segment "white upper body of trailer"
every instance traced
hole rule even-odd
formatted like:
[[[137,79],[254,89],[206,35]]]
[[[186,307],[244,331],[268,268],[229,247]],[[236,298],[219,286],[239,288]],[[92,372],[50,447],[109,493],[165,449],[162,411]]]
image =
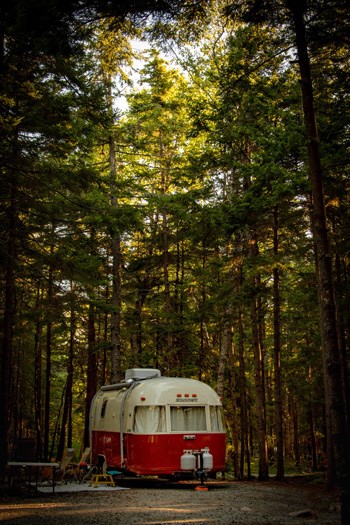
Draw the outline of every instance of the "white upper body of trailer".
[[[96,395],[92,403],[90,417],[90,430],[107,430],[112,428],[117,432],[122,427],[125,432],[130,429],[135,407],[142,406],[221,406],[220,398],[210,386],[195,379],[168,377],[162,376],[158,369],[131,369],[126,371],[124,382],[113,385],[102,387]]]

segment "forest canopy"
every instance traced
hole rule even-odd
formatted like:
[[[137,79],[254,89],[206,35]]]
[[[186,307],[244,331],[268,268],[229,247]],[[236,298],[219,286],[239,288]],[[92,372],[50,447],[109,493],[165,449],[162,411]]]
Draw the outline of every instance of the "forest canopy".
[[[349,10],[345,1],[173,0],[30,2],[5,0],[0,7],[1,207],[0,235],[1,295],[1,359],[0,446],[2,467],[15,456],[22,439],[32,437],[38,459],[61,458],[65,447],[88,447],[88,419],[91,400],[100,386],[123,378],[125,369],[136,367],[160,368],[163,375],[200,378],[215,388],[223,400],[228,430],[228,464],[237,480],[251,476],[251,463],[257,460],[259,479],[268,479],[272,462],[282,480],[286,463],[316,469],[328,464],[328,483],[336,478],[345,491],[349,489],[349,278],[350,228],[349,187]]]

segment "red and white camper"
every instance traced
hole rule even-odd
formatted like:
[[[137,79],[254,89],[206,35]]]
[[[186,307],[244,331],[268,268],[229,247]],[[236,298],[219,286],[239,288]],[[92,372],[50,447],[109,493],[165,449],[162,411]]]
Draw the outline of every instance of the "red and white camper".
[[[107,466],[116,468],[126,473],[140,475],[174,476],[179,477],[185,472],[196,471],[211,473],[225,471],[226,432],[221,401],[213,389],[207,385],[194,379],[163,377],[158,369],[131,369],[126,371],[125,378],[122,382],[112,385],[103,386],[95,396],[92,402],[90,416],[90,437],[92,462],[97,463],[98,456],[104,456]]]

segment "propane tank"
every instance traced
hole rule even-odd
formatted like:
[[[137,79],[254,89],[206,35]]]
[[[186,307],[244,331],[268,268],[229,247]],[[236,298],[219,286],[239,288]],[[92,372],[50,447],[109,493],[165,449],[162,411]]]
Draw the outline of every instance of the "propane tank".
[[[184,450],[182,455],[181,458],[181,469],[184,470],[195,470],[196,464],[196,458],[194,454],[193,455],[192,450]]]
[[[202,456],[203,458],[203,469],[210,470],[214,469],[213,468],[213,457],[211,453],[209,452],[209,448],[206,448],[202,450],[203,454]]]

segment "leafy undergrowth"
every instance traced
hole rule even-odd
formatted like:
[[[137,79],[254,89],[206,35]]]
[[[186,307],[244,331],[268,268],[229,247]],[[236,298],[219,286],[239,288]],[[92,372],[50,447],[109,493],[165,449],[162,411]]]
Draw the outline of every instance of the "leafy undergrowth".
[[[290,463],[285,463],[284,475],[285,481],[294,481],[302,483],[319,484],[326,484],[327,481],[325,469],[314,471],[305,463],[299,466],[296,466]],[[251,480],[258,480],[258,463],[256,460],[251,462]],[[237,481],[233,471],[230,466],[223,476],[226,481]],[[269,480],[272,480],[276,479],[276,465],[272,463],[269,467]],[[245,481],[249,481],[245,469],[245,475],[243,479]]]

